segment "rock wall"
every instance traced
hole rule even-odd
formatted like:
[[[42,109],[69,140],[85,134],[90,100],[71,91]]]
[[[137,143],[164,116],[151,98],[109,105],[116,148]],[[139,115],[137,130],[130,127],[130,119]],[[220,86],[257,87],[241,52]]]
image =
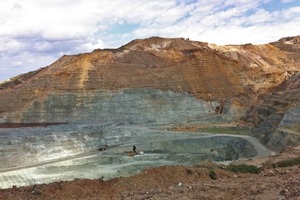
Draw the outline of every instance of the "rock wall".
[[[281,84],[274,88],[270,94],[266,95],[261,99],[261,103],[254,107],[250,109],[247,116],[247,120],[254,123],[253,134],[261,140],[263,144],[265,144],[270,148],[276,150],[280,150],[286,146],[291,145],[299,144],[300,142],[300,83],[300,73],[297,73],[289,79],[285,81]]]
[[[296,105],[298,106],[294,106],[289,109],[284,115],[282,120],[279,125],[279,128],[284,129],[288,129],[293,130],[297,132],[300,132],[300,104]]]
[[[71,92],[57,93],[53,93],[42,100],[36,100],[24,112],[21,118],[21,122],[26,123],[33,122],[63,122],[86,121],[107,121],[119,123],[135,124],[160,123],[174,123],[181,124],[192,121],[198,120],[204,122],[210,120],[228,121],[236,117],[234,112],[229,112],[231,104],[231,102],[222,103],[213,101],[211,102],[200,100],[187,93],[177,93],[170,91],[163,91],[152,89],[126,89],[114,92],[102,91],[100,90],[87,93],[81,92],[75,93]],[[222,115],[214,113],[217,107],[222,107]]]

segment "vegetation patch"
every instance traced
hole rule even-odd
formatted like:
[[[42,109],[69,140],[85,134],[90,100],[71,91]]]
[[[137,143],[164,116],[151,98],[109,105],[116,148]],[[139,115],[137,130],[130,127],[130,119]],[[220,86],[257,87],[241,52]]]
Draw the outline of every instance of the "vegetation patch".
[[[216,171],[210,170],[209,173],[209,177],[213,180],[217,180],[217,176],[215,172]]]
[[[186,169],[186,173],[189,175],[192,175],[193,173],[194,172],[190,169]]]
[[[239,164],[241,165],[229,165],[227,168],[231,171],[237,173],[249,173],[256,174],[260,173],[261,169],[255,166],[251,165]]]
[[[288,167],[298,165],[300,165],[300,157],[297,157],[297,158],[285,160],[274,163],[273,165],[274,169],[276,167]]]

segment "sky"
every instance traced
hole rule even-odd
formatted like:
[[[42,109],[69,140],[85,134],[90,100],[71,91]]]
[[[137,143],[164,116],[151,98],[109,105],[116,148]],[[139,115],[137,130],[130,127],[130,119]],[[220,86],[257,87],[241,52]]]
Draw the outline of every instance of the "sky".
[[[260,44],[276,41],[283,37],[300,35],[300,0],[150,0],[27,0],[0,0],[0,82],[12,77],[47,66],[65,54],[70,55],[89,52],[95,49],[110,48],[117,48],[137,38],[141,39],[153,36],[168,37],[182,37],[194,40],[212,43],[219,45],[232,44],[243,44],[247,43]]]

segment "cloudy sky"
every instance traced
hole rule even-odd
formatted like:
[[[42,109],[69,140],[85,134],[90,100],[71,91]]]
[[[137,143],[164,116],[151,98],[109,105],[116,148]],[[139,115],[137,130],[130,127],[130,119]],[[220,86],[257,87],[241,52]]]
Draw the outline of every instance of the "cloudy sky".
[[[282,37],[300,35],[300,0],[150,0],[28,0],[0,0],[0,81],[27,72],[49,65],[64,54],[74,54],[92,51],[97,48],[113,48],[118,47],[136,38],[144,38],[152,36],[171,37],[182,37],[221,45],[226,44],[235,44],[250,43],[259,44],[278,40]]]

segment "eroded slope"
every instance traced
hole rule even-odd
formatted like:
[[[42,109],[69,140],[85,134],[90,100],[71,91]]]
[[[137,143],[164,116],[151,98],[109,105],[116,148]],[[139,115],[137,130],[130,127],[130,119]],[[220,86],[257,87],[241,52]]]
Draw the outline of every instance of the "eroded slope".
[[[194,98],[194,105],[200,100],[204,100],[203,106],[209,106],[207,114],[222,113],[228,113],[231,120],[242,116],[246,108],[255,103],[258,96],[269,91],[299,69],[299,63],[291,57],[289,53],[281,50],[270,44],[264,45],[218,46],[180,38],[170,39],[155,37],[142,40],[135,40],[117,49],[96,50],[90,53],[73,56],[64,56],[51,65],[34,72],[17,77],[10,82],[1,85],[0,96],[0,122],[65,122],[81,120],[81,116],[91,116],[85,120],[95,119],[99,117],[98,113],[105,109],[117,114],[119,109],[118,103],[110,104],[110,99],[120,98],[115,102],[131,101],[126,92],[119,98],[120,90],[128,89],[144,92],[145,89],[153,89],[164,92],[161,96],[151,98],[152,103],[144,105],[143,114],[154,110],[160,112],[161,105],[171,105],[172,101],[168,101],[168,91],[185,95],[189,98]],[[106,108],[101,105],[102,100],[108,103]],[[175,113],[182,107],[174,108]],[[188,111],[183,118],[189,116]],[[112,94],[107,97],[107,92]]]
[[[297,73],[289,79],[273,89],[269,94],[262,97],[259,104],[249,110],[246,120],[253,122],[256,128],[253,130],[254,134],[270,147],[274,149],[280,149],[288,145],[296,144],[300,142],[300,73]]]

